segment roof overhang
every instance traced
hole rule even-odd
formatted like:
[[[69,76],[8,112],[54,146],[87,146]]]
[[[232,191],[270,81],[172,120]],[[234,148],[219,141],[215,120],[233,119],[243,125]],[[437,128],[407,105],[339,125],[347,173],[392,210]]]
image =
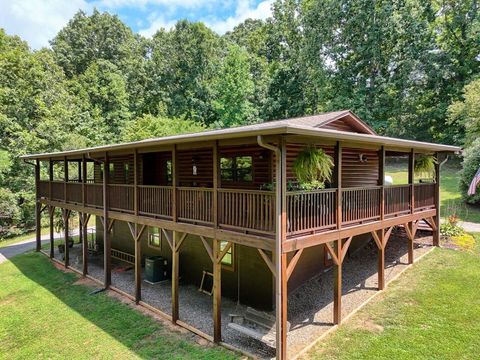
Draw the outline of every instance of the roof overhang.
[[[21,156],[22,159],[36,159],[40,160],[57,159],[64,157],[70,158],[85,155],[95,157],[95,155],[100,156],[102,153],[134,149],[189,143],[194,143],[217,140],[234,139],[252,137],[260,135],[264,136],[271,135],[298,135],[333,141],[338,141],[364,145],[374,145],[390,147],[400,150],[401,149],[408,151],[412,149],[420,151],[441,152],[460,152],[461,148],[454,146],[400,139],[375,135],[355,133],[335,130],[309,127],[296,125],[281,125],[273,123],[268,125],[264,124],[261,128],[250,127],[244,128],[241,127],[206,131],[198,133],[179,135],[150,139],[134,142],[100,146],[89,148],[59,152],[33,154]]]

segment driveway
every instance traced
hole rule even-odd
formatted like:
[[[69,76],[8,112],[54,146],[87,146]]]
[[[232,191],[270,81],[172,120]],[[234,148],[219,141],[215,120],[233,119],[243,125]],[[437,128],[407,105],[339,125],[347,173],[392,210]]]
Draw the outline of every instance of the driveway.
[[[10,258],[19,254],[29,251],[35,250],[35,237],[9,246],[0,248],[0,264],[6,261]],[[49,234],[41,236],[42,244],[49,243]],[[63,238],[63,234],[59,233],[54,233],[54,239],[59,239]],[[78,235],[78,229],[74,229],[72,232],[72,236]]]

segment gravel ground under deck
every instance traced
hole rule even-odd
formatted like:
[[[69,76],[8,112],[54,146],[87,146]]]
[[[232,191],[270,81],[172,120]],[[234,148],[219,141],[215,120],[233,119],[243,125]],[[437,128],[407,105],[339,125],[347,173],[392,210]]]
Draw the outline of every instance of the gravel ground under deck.
[[[288,296],[288,320],[291,325],[288,335],[288,356],[292,357],[333,326],[333,271],[326,271],[305,283]],[[342,317],[346,316],[357,308],[377,292],[377,247],[373,241],[366,246],[345,259],[343,266],[343,280]],[[213,335],[212,304],[212,297],[199,291],[196,286],[183,284],[180,278],[179,291],[179,315],[181,320],[209,335]],[[222,331],[223,341],[262,358],[272,358],[276,355],[273,349],[254,339],[248,338],[228,328],[229,314],[243,314],[247,307],[229,299],[222,297]],[[407,240],[403,230],[393,233],[386,248],[385,261],[385,277],[386,283],[407,266]],[[171,314],[171,280],[152,285],[142,281],[142,300],[167,314]],[[134,295],[134,269],[132,265],[112,260],[112,285],[129,294]],[[432,238],[419,232],[415,240],[414,253],[415,259],[429,250],[432,243]],[[89,255],[89,274],[98,280],[103,280],[103,257]],[[79,270],[82,269],[81,245],[77,244],[70,250],[70,261],[72,266]],[[54,256],[63,261],[63,254],[59,254],[56,247]]]

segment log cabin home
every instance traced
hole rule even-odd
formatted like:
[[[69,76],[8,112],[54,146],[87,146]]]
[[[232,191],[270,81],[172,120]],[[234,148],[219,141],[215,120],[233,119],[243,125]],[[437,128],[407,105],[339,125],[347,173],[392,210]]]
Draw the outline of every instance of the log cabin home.
[[[124,292],[137,303],[153,308],[142,296],[145,258],[160,255],[167,265],[170,310],[165,317],[214,342],[221,343],[226,317],[222,315],[222,302],[230,299],[246,306],[253,311],[271,314],[273,341],[278,360],[287,358],[287,294],[331,265],[334,270],[325,276],[334,276],[334,289],[332,323],[341,323],[342,283],[342,264],[348,249],[373,239],[378,248],[378,289],[384,289],[384,266],[385,246],[394,227],[404,227],[409,237],[408,262],[413,263],[413,239],[420,222],[432,229],[434,246],[439,244],[439,179],[440,163],[446,154],[459,151],[457,147],[379,136],[350,110],[224,129],[77,150],[24,156],[25,161],[34,161],[36,182],[37,250],[40,251],[40,218],[43,212],[50,220],[51,246],[47,254],[54,259],[53,220],[55,209],[61,209],[65,221],[74,214],[79,215],[81,229],[79,246],[81,269],[75,269],[85,276],[90,275],[91,255],[95,250],[101,254],[103,265],[103,278],[97,280],[105,287]],[[291,189],[296,180],[293,163],[303,147],[312,145],[322,149],[333,158],[333,177],[323,189],[307,191]],[[211,305],[212,334],[207,334],[180,319],[179,289],[186,284],[202,288]],[[385,165],[387,158],[404,158],[408,167],[408,184],[385,184]],[[118,290],[112,282],[112,261],[123,261],[132,265],[132,292]],[[418,182],[414,175],[415,158],[422,154],[430,154],[436,157],[435,176],[431,181]],[[70,268],[71,247],[64,246],[63,264]],[[91,216],[95,217],[95,233],[90,241],[87,224]],[[67,235],[69,222],[65,222]]]

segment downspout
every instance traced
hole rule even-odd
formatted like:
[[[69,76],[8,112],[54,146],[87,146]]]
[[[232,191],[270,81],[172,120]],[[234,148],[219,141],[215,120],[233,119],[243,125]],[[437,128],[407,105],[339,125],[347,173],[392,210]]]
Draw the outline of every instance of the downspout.
[[[279,359],[281,355],[281,349],[283,340],[281,335],[282,333],[281,329],[282,323],[282,295],[281,291],[282,287],[282,277],[281,279],[282,271],[281,265],[282,249],[282,206],[281,202],[282,196],[282,188],[281,181],[282,177],[281,160],[281,149],[277,146],[266,143],[261,135],[257,135],[257,141],[258,145],[275,153],[275,161],[276,165],[275,168],[276,182],[275,186],[276,194],[275,198],[276,218],[275,247],[275,260],[276,274],[275,279],[276,283],[275,290],[276,312],[276,358]]]

